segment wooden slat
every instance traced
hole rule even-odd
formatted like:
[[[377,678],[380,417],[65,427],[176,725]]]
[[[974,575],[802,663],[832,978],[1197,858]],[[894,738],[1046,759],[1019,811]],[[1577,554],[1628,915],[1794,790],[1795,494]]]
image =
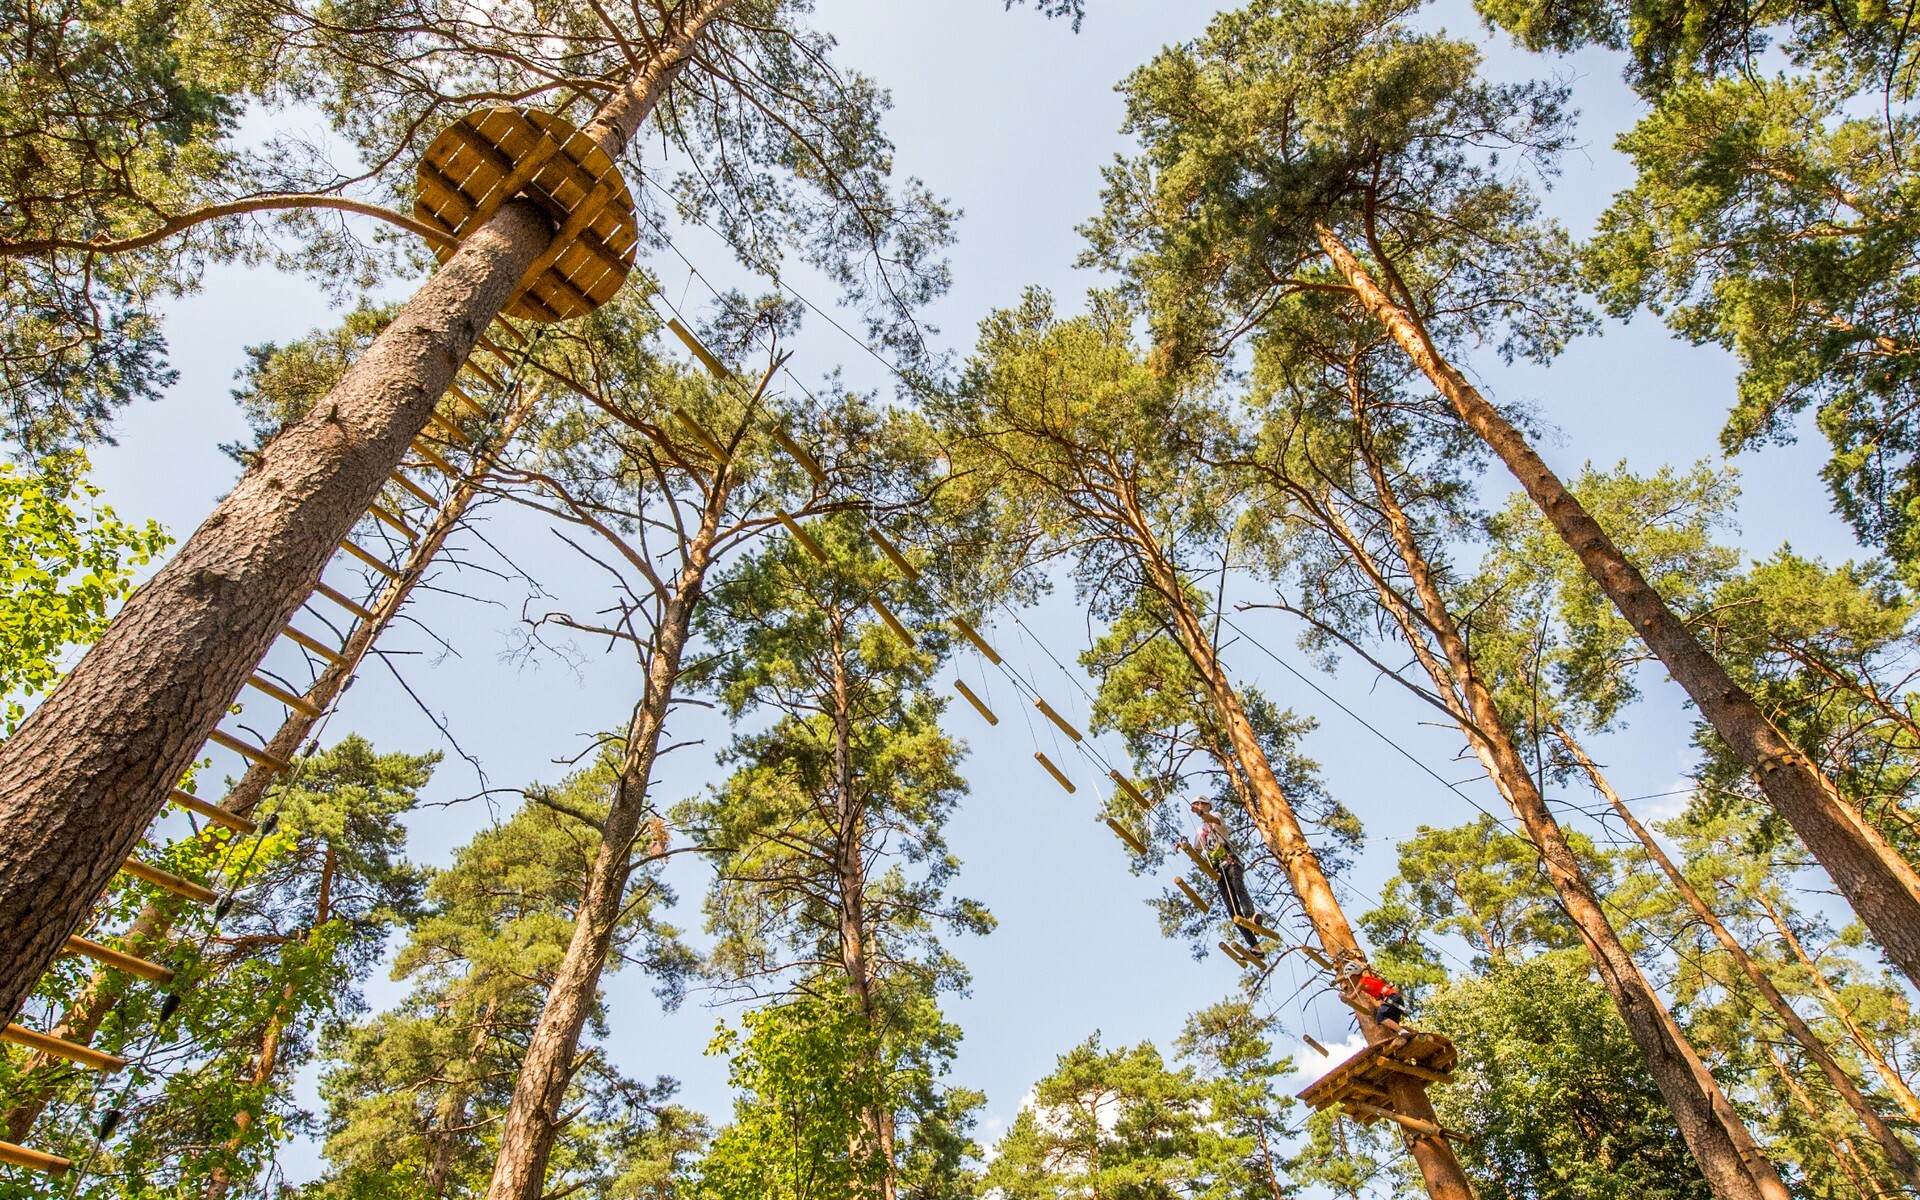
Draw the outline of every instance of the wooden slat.
[[[446,434],[450,443],[457,443],[464,446],[472,446],[472,439],[455,424],[437,411],[430,410],[428,414],[429,422]]]
[[[421,457],[423,461],[455,480],[461,479],[461,473],[446,460],[426,445],[417,437],[411,444],[411,449]]]
[[[127,1065],[126,1059],[60,1039],[14,1024],[8,1024],[0,1033],[1,1040],[107,1073],[117,1072]]]
[[[278,772],[284,773],[291,770],[291,764],[222,730],[216,728],[209,736],[209,740],[228,749],[252,762],[269,767]]]
[[[1257,919],[1235,916],[1232,921],[1240,927],[1253,932],[1257,935],[1278,942],[1280,939],[1278,934],[1261,923]]]
[[[37,1171],[57,1177],[63,1176],[72,1168],[71,1160],[57,1155],[0,1140],[0,1163]]]
[[[964,681],[955,680],[955,688],[980,714],[991,725],[998,725],[998,718],[990,709],[972,690]]]
[[[868,600],[869,606],[893,634],[899,640],[910,650],[917,650],[917,643],[912,634],[878,596],[870,596]]]
[[[431,508],[438,508],[439,501],[398,470],[390,474],[390,480],[416,499],[421,503]]]
[[[1071,781],[1043,752],[1035,751],[1033,756],[1053,778],[1069,793],[1073,793],[1078,790]]]
[[[1001,665],[1003,661],[998,654],[964,618],[954,615],[949,621],[975,648],[996,665]]]
[[[1055,725],[1068,735],[1075,743],[1083,740],[1082,733],[1070,723],[1049,704],[1042,698],[1036,698],[1034,702],[1037,709]]]
[[[248,685],[258,690],[279,702],[310,717],[317,718],[322,715],[322,709],[301,697],[256,673],[248,678]]]
[[[1244,968],[1251,965],[1240,950],[1225,940],[1220,940],[1217,944],[1218,948],[1230,959]]]
[[[342,654],[316,639],[289,625],[283,632],[285,636],[304,648],[335,664],[344,664],[344,658]]]
[[[1388,1071],[1406,1075],[1432,1084],[1442,1084],[1451,1082],[1453,1077],[1450,1073],[1437,1071],[1389,1056],[1382,1056],[1379,1061],[1379,1066]]]
[[[350,540],[343,540],[340,548],[351,556],[388,578],[397,579],[401,576],[399,571],[379,558]]]
[[[130,857],[122,865],[122,871],[152,885],[199,903],[208,904],[218,903],[218,896],[214,891],[175,874],[148,865]]]
[[[213,822],[246,835],[250,835],[257,831],[258,825],[249,819],[176,787],[171,792],[169,798],[172,802]]]
[[[373,612],[323,582],[315,586],[315,591],[362,620],[373,620]]]
[[[1309,1035],[1302,1033],[1301,1036],[1303,1042],[1323,1057],[1330,1057],[1330,1053],[1326,1047]]]
[[[828,556],[822,547],[785,511],[776,509],[775,515],[793,539],[813,558],[824,565],[829,562]]]
[[[715,377],[724,380],[731,378],[731,371],[714,355],[677,318],[669,318],[668,328]]]
[[[125,952],[119,951],[77,935],[70,935],[64,947],[68,952],[88,957],[114,968],[156,983],[165,984],[172,982],[175,972],[161,965]]]
[[[476,419],[485,420],[490,418],[488,410],[457,384],[449,384],[448,393],[458,404],[464,408]],[[470,359],[466,365],[468,369],[476,369]]]
[[[672,416],[716,461],[724,464],[730,459],[727,451],[684,408],[677,407],[672,410]]]

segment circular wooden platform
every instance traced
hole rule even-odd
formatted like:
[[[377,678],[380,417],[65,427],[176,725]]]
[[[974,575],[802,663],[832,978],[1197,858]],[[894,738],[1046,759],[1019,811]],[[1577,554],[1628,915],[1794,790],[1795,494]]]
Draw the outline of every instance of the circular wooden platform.
[[[601,148],[565,119],[543,111],[501,106],[471,111],[434,138],[419,167],[415,217],[462,240],[512,198],[525,198],[544,210],[558,229],[553,243],[528,273],[505,315],[546,324],[587,314],[616,295],[633,264],[638,231],[631,196],[616,164]],[[443,263],[455,252],[452,246],[435,244],[435,254]]]

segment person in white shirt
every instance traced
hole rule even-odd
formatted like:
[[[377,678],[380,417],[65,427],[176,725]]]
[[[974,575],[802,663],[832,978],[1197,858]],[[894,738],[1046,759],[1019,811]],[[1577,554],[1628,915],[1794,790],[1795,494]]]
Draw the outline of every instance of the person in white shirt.
[[[1257,922],[1257,915],[1246,886],[1244,867],[1231,841],[1225,821],[1206,800],[1194,800],[1190,809],[1199,819],[1200,825],[1190,844],[1215,870],[1218,889],[1230,918],[1243,918]],[[1236,927],[1250,946],[1259,949],[1260,939],[1254,931],[1236,922]]]

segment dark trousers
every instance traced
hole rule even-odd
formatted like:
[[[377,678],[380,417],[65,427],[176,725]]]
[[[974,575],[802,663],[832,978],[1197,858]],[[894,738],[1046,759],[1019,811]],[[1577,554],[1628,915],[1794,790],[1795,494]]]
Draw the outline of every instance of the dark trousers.
[[[1246,886],[1243,864],[1237,858],[1227,857],[1216,862],[1218,889],[1230,917],[1256,919],[1256,913]],[[1243,927],[1236,926],[1248,944],[1257,948],[1260,939],[1254,932]]]

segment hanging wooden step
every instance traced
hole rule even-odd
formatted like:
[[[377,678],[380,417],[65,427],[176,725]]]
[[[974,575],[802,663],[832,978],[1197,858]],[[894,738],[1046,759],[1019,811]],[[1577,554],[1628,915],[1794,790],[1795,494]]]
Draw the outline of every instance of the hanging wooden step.
[[[1105,823],[1113,833],[1138,855],[1144,856],[1148,854],[1148,847],[1122,825],[1110,818],[1104,818]]]
[[[322,715],[322,709],[296,694],[257,673],[249,677],[248,685],[289,707],[310,717],[317,718]]]
[[[995,665],[1001,665],[1003,661],[993,648],[966,619],[954,615],[949,621],[974,647]]]
[[[395,471],[390,474],[389,479],[419,502],[431,508],[438,508],[439,502],[434,497],[402,473]]]
[[[954,686],[957,692],[970,703],[977,712],[991,725],[998,725],[998,718],[985,703],[972,690],[963,680],[955,680]]]
[[[1236,916],[1233,919],[1234,924],[1259,936],[1276,942],[1280,941],[1280,935],[1263,924],[1256,918],[1251,918]]]
[[[776,509],[774,514],[793,539],[814,559],[824,565],[830,561],[826,553],[816,540],[789,514],[782,510]]]
[[[256,822],[176,787],[171,792],[169,798],[172,802],[213,822],[245,835],[251,835],[259,829]]]
[[[1034,702],[1037,709],[1055,725],[1070,737],[1075,742],[1083,741],[1083,736],[1079,730],[1070,723],[1047,702],[1042,698],[1036,698]]]
[[[449,477],[457,481],[461,479],[461,472],[418,438],[411,443],[411,448],[425,462]]]
[[[165,984],[172,982],[174,971],[159,964],[106,946],[77,935],[70,935],[65,945],[65,951],[94,959],[108,966],[156,983]]]
[[[500,106],[472,111],[436,136],[419,165],[415,218],[463,240],[511,200],[524,199],[544,211],[558,232],[506,310],[506,316],[547,324],[584,315],[615,296],[632,268],[637,241],[637,222],[630,193],[613,159],[563,117],[534,109]],[[432,250],[443,264],[456,249],[436,243]]]
[[[0,1040],[106,1073],[114,1073],[127,1067],[126,1059],[54,1037],[14,1024],[8,1024],[0,1033]]]
[[[1077,788],[1065,774],[1042,752],[1036,750],[1033,756],[1061,787],[1071,794],[1076,792]]]
[[[1176,877],[1176,884],[1193,906],[1203,915],[1210,911],[1211,904],[1204,896],[1189,885],[1185,879]]]
[[[1218,881],[1218,873],[1211,863],[1186,841],[1180,843],[1182,849],[1208,878]]]
[[[1118,788],[1122,791],[1143,811],[1148,811],[1153,808],[1153,804],[1144,794],[1134,782],[1122,775],[1115,769],[1110,769],[1109,773]]]
[[[876,596],[870,596],[868,600],[869,606],[898,640],[902,642],[909,650],[917,650],[917,642],[910,632],[884,602]]]
[[[400,578],[400,571],[350,540],[343,540],[340,548],[354,558],[388,578],[396,580]]]
[[[867,531],[869,537],[895,567],[910,581],[918,582],[920,574],[908,561],[898,547],[893,544],[877,527],[869,525]]]
[[[8,1165],[37,1171],[57,1177],[64,1176],[72,1167],[71,1160],[54,1154],[21,1146],[0,1140],[0,1164]]]
[[[805,470],[817,485],[825,485],[827,481],[826,473],[816,458],[796,441],[789,436],[781,426],[776,425],[770,428],[770,433],[777,445]]]
[[[1316,1110],[1356,1100],[1371,1104],[1390,1106],[1390,1082],[1396,1074],[1419,1079],[1423,1085],[1449,1082],[1459,1054],[1450,1039],[1429,1031],[1409,1031],[1370,1045],[1346,1060],[1297,1095]]]
[[[218,902],[218,895],[213,890],[177,875],[146,864],[130,857],[123,863],[121,871],[156,887],[202,904],[212,905]]]
[[[283,634],[298,645],[335,664],[344,664],[345,660],[341,653],[290,625],[283,630]]]
[[[410,544],[417,543],[419,534],[402,517],[377,503],[369,506],[369,512],[377,520],[398,532]]]

